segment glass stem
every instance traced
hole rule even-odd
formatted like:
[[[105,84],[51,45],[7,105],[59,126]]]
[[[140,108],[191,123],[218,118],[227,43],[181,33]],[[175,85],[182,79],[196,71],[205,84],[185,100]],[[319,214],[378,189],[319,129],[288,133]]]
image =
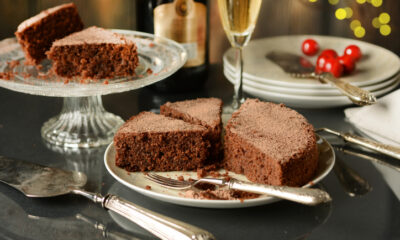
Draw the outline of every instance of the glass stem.
[[[233,110],[237,110],[244,101],[243,94],[243,64],[242,47],[235,47],[236,51],[236,62],[235,64],[236,68],[236,72],[234,88],[234,93],[232,105]]]

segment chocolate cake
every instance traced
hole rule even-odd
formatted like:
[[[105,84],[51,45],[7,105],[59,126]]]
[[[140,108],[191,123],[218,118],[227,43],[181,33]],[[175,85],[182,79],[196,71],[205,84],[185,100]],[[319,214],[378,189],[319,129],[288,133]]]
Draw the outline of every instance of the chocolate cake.
[[[70,78],[70,77],[79,76],[83,78],[91,78],[95,79],[106,78],[110,78],[122,76],[131,76],[135,74],[135,69],[138,64],[138,58],[135,43],[118,34],[112,32],[98,27],[91,27],[82,31],[74,33],[62,39],[58,40],[53,43],[51,48],[47,53],[48,58],[53,61],[53,65],[52,69],[57,75]]]
[[[50,49],[53,41],[64,37],[72,33],[83,29],[83,24],[79,16],[76,5],[72,3],[68,3],[51,8],[41,12],[37,15],[26,20],[19,25],[15,34],[25,54],[26,62],[28,64],[39,64],[42,60],[46,58],[45,52]]]
[[[208,129],[208,138],[211,144],[210,155],[211,153],[208,163],[213,163],[218,161],[220,155],[221,145],[221,133],[222,125],[221,118],[222,104],[223,104],[221,100],[216,98],[197,98],[199,99],[181,101],[172,103],[168,102],[160,107],[160,113],[166,116],[177,118],[189,123],[202,125]]]
[[[192,170],[203,166],[209,154],[209,142],[206,137],[207,131],[205,127],[184,122],[184,121],[149,112],[142,112],[128,120],[116,133],[114,139],[114,143],[116,154],[116,165],[129,171],[145,171],[152,170],[159,171]]]
[[[224,148],[224,164],[226,169],[234,172],[243,174],[251,181],[260,183],[276,185],[300,186],[307,183],[314,176],[318,163],[318,149],[316,143],[316,139],[313,128],[302,115],[286,107],[282,104],[278,105],[273,103],[263,102],[256,99],[248,99],[232,117],[228,122],[226,128]]]

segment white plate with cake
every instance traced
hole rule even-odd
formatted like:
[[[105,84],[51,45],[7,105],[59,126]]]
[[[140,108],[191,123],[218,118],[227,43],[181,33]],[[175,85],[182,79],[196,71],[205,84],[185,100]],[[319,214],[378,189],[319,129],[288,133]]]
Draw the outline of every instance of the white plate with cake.
[[[144,172],[129,172],[124,169],[120,168],[115,165],[115,151],[114,147],[111,143],[105,153],[105,165],[109,173],[118,181],[129,188],[139,193],[154,199],[175,204],[186,206],[206,208],[240,208],[264,205],[266,204],[273,203],[281,199],[264,195],[250,199],[224,200],[194,199],[185,197],[186,192],[184,191],[173,190],[165,188],[147,179]],[[311,187],[326,177],[334,166],[335,158],[334,151],[328,142],[321,137],[318,141],[318,147],[320,154],[317,171],[315,175],[308,184],[307,184],[302,187]],[[154,172],[160,175],[176,179],[180,178],[182,176],[186,179],[197,179],[197,172],[193,171],[173,171],[169,172]],[[237,174],[233,172],[229,172],[229,176],[240,180],[249,181],[243,174]],[[221,175],[225,175],[226,170],[219,170]]]
[[[118,131],[114,137],[114,143],[110,144],[105,153],[105,165],[110,174],[117,180],[128,187],[144,195],[163,201],[188,206],[212,208],[235,208],[255,206],[275,202],[277,198],[262,195],[258,196],[241,192],[230,192],[221,188],[201,191],[180,191],[164,188],[144,178],[147,171],[152,171],[168,177],[187,180],[204,176],[204,171],[213,176],[228,177],[265,184],[310,187],[324,178],[334,166],[335,155],[329,143],[315,134],[313,128],[301,114],[280,104],[269,103],[254,99],[248,99],[230,119],[225,128],[223,148],[223,159],[218,158],[222,152],[220,137],[222,128],[221,115],[222,100],[214,98],[204,98],[163,104],[160,108],[160,114],[144,112],[130,118]],[[217,171],[210,171],[210,166],[224,166]]]

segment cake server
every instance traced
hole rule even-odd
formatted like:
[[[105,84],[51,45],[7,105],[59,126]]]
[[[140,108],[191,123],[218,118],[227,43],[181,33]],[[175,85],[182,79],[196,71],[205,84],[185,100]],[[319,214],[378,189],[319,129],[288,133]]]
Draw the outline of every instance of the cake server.
[[[339,90],[345,95],[354,103],[358,105],[368,105],[373,104],[377,101],[375,96],[370,92],[357,87],[339,78],[335,78],[332,74],[328,73],[321,73],[319,74],[315,73],[315,67],[308,60],[303,57],[291,53],[276,51],[274,51],[267,54],[266,57],[268,59],[280,66],[285,72],[290,74],[290,76],[297,78],[310,78],[319,80],[323,82],[328,83]]]
[[[50,197],[68,194],[74,194],[81,195],[97,203],[101,204],[103,208],[113,211],[123,216],[139,225],[161,239],[176,240],[196,240],[215,239],[212,234],[202,229],[166,216],[153,212],[114,195],[109,194],[105,196],[99,194],[86,191],[83,188],[86,183],[87,179],[86,175],[80,172],[68,171],[60,169],[48,167],[32,163],[8,158],[0,156],[0,181],[18,190],[28,197]]]
[[[167,188],[183,190],[191,188],[200,183],[206,183],[215,185],[226,186],[230,189],[238,190],[260,194],[267,194],[267,195],[307,205],[314,206],[323,203],[330,202],[331,198],[328,193],[320,189],[280,186],[275,186],[241,181],[234,179],[227,180],[215,178],[201,178],[193,182],[189,181],[181,181],[161,176],[154,173],[148,173],[144,176],[150,180]]]
[[[352,134],[348,133],[345,133],[337,131],[327,128],[319,128],[314,130],[316,131],[314,132],[319,132],[323,131],[337,136],[343,139],[344,141],[356,144],[358,145],[369,149],[380,153],[400,160],[400,148],[398,147],[380,143],[369,139]]]

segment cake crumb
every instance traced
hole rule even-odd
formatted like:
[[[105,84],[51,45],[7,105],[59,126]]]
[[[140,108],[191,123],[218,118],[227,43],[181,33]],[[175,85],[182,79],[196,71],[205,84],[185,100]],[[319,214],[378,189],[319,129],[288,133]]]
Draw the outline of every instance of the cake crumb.
[[[20,61],[18,60],[14,60],[7,62],[8,67],[12,69],[19,65],[20,65]]]
[[[151,186],[149,185],[147,185],[145,186],[146,190],[151,190]]]
[[[187,198],[195,199],[210,200],[240,200],[240,202],[244,202],[245,201],[243,200],[256,198],[260,196],[259,194],[250,193],[239,191],[234,190],[230,190],[225,188],[226,189],[221,189],[211,190],[209,189],[200,191],[188,190],[183,193],[179,193],[179,195],[184,197]]]
[[[184,177],[181,175],[177,177],[177,180],[180,181],[184,181]]]
[[[108,79],[107,81],[106,79],[103,83],[106,85],[110,84],[109,83]]]
[[[152,42],[151,43],[150,42],[148,46],[151,48],[152,48],[156,45]]]
[[[152,69],[149,68],[146,70],[147,74],[152,74],[153,73]]]
[[[10,72],[0,72],[0,79],[10,80],[14,78],[14,73]]]
[[[198,169],[197,170],[197,176],[198,178],[202,178],[206,176],[207,174],[207,173],[204,168],[200,168]]]

